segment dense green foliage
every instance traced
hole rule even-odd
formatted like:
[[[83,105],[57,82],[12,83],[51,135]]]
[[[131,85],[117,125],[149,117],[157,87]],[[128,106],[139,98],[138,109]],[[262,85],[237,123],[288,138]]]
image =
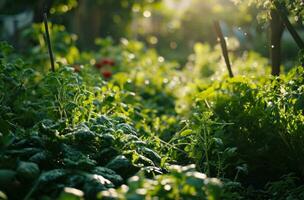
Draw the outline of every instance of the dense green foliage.
[[[168,61],[153,49],[149,49],[141,42],[124,39],[117,45],[110,39],[96,39],[96,51],[81,51],[75,46],[77,37],[66,32],[64,26],[52,25],[52,42],[56,60],[56,72],[50,72],[45,42],[42,35],[43,29],[41,24],[35,24],[30,28],[26,29],[21,33],[25,46],[32,46],[18,53],[4,41],[0,45],[0,199],[58,199],[62,200],[81,199],[115,199],[119,200],[148,199],[204,199],[208,200],[229,199],[304,199],[303,181],[304,153],[304,112],[304,71],[302,67],[295,67],[287,74],[276,78],[270,77],[266,59],[255,52],[246,52],[241,55],[235,52],[230,52],[236,78],[228,78],[219,47],[212,48],[207,44],[197,43],[194,47],[194,53],[185,67],[181,68],[178,63]],[[237,41],[228,41],[237,47]]]
[[[286,7],[291,14],[291,15],[295,16],[295,21],[298,21],[302,23],[304,19],[303,20],[304,10],[303,5],[303,1],[299,0],[232,0],[233,2],[238,3],[244,3],[250,5],[255,5],[261,8],[269,11],[270,9],[274,9],[276,4],[280,4],[286,6]],[[265,17],[270,14],[265,13],[264,12],[264,17]]]
[[[200,130],[195,134],[204,134],[200,132],[206,130],[207,134],[212,134],[216,138],[215,142],[230,150],[234,148],[238,156],[238,160],[231,170],[238,169],[237,163],[246,163],[248,172],[245,180],[254,183],[266,182],[272,179],[276,179],[285,174],[293,172],[303,177],[302,165],[303,149],[302,151],[303,142],[302,138],[303,128],[303,68],[294,69],[286,78],[280,78],[266,81],[261,84],[253,82],[243,77],[239,77],[215,84],[199,94],[196,99],[196,110],[193,115],[195,123],[194,128]],[[217,167],[213,165],[213,169],[218,169],[220,171],[230,172],[220,168],[226,165]],[[215,147],[210,145],[210,150],[212,153]],[[228,176],[234,175],[231,171]],[[201,146],[199,139],[197,144]],[[204,145],[200,148],[206,148]],[[203,138],[207,136],[202,135]]]

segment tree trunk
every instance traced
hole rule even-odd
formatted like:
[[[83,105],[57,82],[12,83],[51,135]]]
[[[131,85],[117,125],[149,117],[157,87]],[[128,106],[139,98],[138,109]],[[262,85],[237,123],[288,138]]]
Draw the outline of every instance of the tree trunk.
[[[78,6],[74,11],[73,15],[74,19],[72,22],[72,26],[74,31],[79,37],[78,44],[82,47],[90,48],[94,48],[95,47],[94,42],[95,38],[100,37],[101,37],[101,27],[104,22],[103,20],[103,16],[105,12],[102,8],[101,6],[97,5],[96,4],[93,0],[79,0],[78,2]]]
[[[284,30],[284,26],[280,19],[280,17],[276,11],[274,10],[271,11],[270,31],[271,42],[270,47],[270,53],[272,69],[272,75],[276,76],[280,75],[281,57],[281,41]]]

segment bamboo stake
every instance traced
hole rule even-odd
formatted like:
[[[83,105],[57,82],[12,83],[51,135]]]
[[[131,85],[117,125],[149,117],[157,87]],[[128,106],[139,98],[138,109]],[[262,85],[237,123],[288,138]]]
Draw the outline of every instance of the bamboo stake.
[[[44,16],[44,23],[46,34],[46,40],[48,48],[51,65],[51,68],[52,72],[55,72],[54,58],[51,44],[50,39],[49,31],[48,26],[47,14],[45,11]]]
[[[214,25],[215,31],[220,42],[223,55],[229,74],[229,75],[231,78],[234,77],[231,66],[229,56],[226,42],[224,37],[220,26],[219,21],[214,21]]]

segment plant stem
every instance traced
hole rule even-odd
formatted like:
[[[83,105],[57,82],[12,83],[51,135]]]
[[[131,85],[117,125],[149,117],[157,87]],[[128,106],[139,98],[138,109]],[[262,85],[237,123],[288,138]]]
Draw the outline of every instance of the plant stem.
[[[26,195],[23,200],[29,200],[31,196],[36,190],[39,184],[40,178],[40,176],[34,183],[33,187],[32,187]]]
[[[209,146],[209,136],[207,128],[206,129],[205,124],[203,124],[203,126],[204,138],[202,142],[203,142],[204,146],[204,150],[206,161],[206,173],[209,177],[210,175],[210,168],[209,153],[208,154]]]

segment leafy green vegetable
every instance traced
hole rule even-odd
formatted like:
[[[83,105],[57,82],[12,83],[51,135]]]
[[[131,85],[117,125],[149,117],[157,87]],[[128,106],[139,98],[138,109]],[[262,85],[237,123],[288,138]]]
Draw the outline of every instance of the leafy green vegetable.
[[[92,173],[97,174],[104,177],[112,182],[115,186],[119,186],[122,185],[123,181],[123,178],[115,172],[112,170],[108,168],[102,167],[96,167],[92,172]]]
[[[22,160],[16,170],[18,177],[20,177],[22,179],[29,180],[27,181],[32,181],[38,177],[40,173],[39,166],[37,164],[30,162],[23,162]]]
[[[249,77],[237,76],[232,79],[222,80],[227,77],[221,72],[220,52],[198,43],[195,48],[196,59],[188,62],[187,68],[179,69],[176,63],[165,61],[153,50],[147,49],[140,42],[122,40],[121,44],[114,45],[108,40],[97,42],[103,46],[100,50],[92,52],[79,51],[74,44],[74,39],[60,26],[54,26],[55,41],[59,41],[63,44],[55,44],[58,59],[73,63],[83,63],[82,67],[59,63],[55,73],[45,73],[45,68],[48,64],[43,53],[43,45],[28,50],[27,54],[35,57],[15,54],[8,44],[0,42],[0,187],[9,199],[94,199],[98,198],[105,199],[202,199],[214,200],[221,199],[265,199],[290,198],[301,199],[303,195],[303,144],[304,70],[300,67],[292,70],[285,76],[274,78],[262,78],[267,69],[251,68],[256,65],[263,67],[267,65],[267,60],[252,52],[240,59],[233,58],[236,66],[243,66],[236,70],[237,74],[248,73]],[[112,79],[104,80],[94,64],[107,57],[113,57],[114,62]],[[42,27],[37,25],[27,33],[36,41],[43,42],[40,33]],[[18,58],[24,57],[25,62]],[[68,41],[63,41],[62,35]]]

